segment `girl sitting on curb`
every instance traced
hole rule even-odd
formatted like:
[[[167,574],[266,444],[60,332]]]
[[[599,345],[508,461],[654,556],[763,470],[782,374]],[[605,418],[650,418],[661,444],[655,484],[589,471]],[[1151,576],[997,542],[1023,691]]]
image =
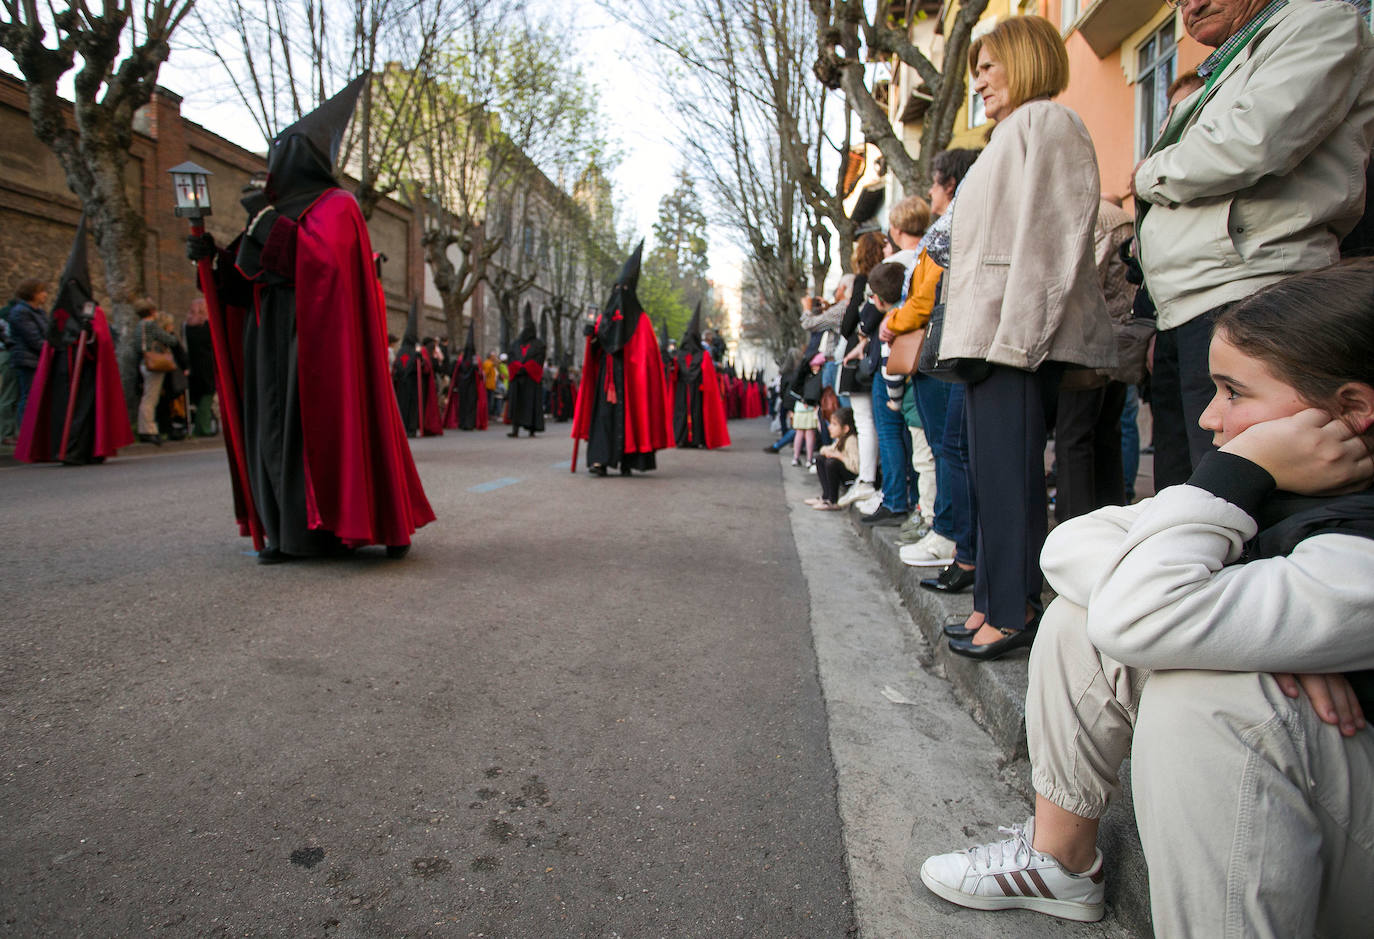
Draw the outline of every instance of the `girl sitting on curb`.
[[[1034,816],[1003,841],[926,859],[920,879],[942,898],[976,909],[1024,908],[1087,922],[1103,915],[1103,859],[1095,844],[1099,820],[1119,789],[1118,768],[1131,755],[1136,818],[1149,871],[1154,927],[1165,936],[1362,935],[1368,930],[1368,892],[1374,880],[1374,735],[1363,719],[1374,695],[1374,467],[1369,447],[1374,415],[1374,260],[1362,260],[1290,278],[1239,303],[1218,317],[1209,354],[1215,397],[1200,419],[1220,449],[1203,460],[1189,481],[1134,506],[1105,508],[1058,526],[1045,545],[1041,566],[1059,596],[1046,612],[1031,657],[1025,719],[1036,799]]]

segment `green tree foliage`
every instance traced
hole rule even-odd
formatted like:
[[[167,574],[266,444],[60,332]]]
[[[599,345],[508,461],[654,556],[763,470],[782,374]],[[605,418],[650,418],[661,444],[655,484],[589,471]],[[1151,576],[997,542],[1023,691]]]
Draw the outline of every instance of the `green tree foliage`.
[[[654,246],[645,262],[639,293],[642,302],[656,324],[667,323],[670,337],[678,338],[684,330],[697,303],[704,302],[705,315],[709,315],[709,301],[707,220],[691,174],[684,168],[678,171],[676,186],[660,200],[658,219],[654,225]]]

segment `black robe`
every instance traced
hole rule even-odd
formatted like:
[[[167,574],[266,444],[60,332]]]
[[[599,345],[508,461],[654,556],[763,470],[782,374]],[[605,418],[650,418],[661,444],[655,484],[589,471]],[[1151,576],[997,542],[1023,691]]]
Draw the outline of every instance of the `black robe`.
[[[604,377],[596,384],[591,414],[587,453],[588,467],[600,465],[623,472],[656,470],[656,451],[625,452],[625,419],[626,391],[624,369],[626,348],[636,331],[639,318],[648,316],[641,312],[636,316],[615,317],[603,315],[591,332],[591,343],[604,354],[603,366],[612,369],[610,387],[614,389],[613,400]]]
[[[697,448],[706,446],[702,388],[703,370],[703,354],[698,352],[680,352],[675,358],[676,376],[673,384],[674,396],[674,425],[675,445],[680,448]]]
[[[547,346],[541,339],[523,334],[510,349],[507,363],[510,376],[508,384],[507,399],[509,422],[514,430],[524,427],[532,433],[545,430],[542,370]]]
[[[473,355],[464,354],[460,356],[454,368],[450,384],[450,396],[456,402],[450,405],[450,411],[456,414],[456,428],[463,430],[472,430],[477,428],[478,404],[478,387],[483,385],[484,379],[480,363]]]
[[[419,391],[421,360],[422,356],[414,344],[404,344],[397,353],[392,366],[392,380],[404,430],[408,436],[414,437],[420,434],[421,411],[422,403]]]

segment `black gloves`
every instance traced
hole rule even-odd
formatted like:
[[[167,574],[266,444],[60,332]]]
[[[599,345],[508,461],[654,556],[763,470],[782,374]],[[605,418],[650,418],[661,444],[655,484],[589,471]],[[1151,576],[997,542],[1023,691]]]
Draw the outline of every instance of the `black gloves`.
[[[189,260],[196,262],[214,258],[217,253],[217,249],[212,236],[206,232],[200,235],[192,235],[187,238],[187,256]]]

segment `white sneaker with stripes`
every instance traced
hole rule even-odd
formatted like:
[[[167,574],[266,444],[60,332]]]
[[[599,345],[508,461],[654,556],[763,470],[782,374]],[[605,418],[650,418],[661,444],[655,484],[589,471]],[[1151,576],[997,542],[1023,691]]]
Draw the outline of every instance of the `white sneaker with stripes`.
[[[1067,872],[1054,857],[1038,852],[1032,847],[1034,818],[1022,826],[1000,827],[999,831],[1012,835],[1007,840],[976,846],[964,851],[929,857],[921,867],[921,880],[932,892],[946,900],[965,907],[983,910],[1027,909],[1066,919],[1084,922],[1096,922],[1104,916],[1104,891],[1103,858],[1099,850],[1091,869],[1080,874]]]

